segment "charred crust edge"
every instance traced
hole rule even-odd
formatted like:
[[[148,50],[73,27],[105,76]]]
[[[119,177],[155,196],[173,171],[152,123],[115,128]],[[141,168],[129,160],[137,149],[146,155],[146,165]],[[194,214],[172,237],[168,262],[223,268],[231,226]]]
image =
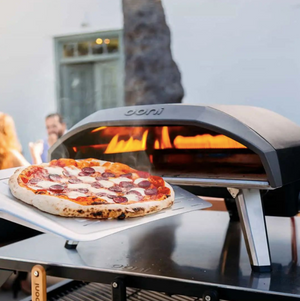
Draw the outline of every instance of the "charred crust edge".
[[[126,216],[124,212],[123,212],[118,216],[118,220],[124,220]]]

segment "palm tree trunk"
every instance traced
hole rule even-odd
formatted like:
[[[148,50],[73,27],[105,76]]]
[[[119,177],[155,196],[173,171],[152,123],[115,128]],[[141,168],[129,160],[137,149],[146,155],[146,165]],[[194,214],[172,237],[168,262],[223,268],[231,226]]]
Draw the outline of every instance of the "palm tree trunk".
[[[124,25],[125,72],[125,101],[126,105],[143,104],[168,103],[176,103],[181,102],[184,93],[181,83],[181,76],[178,68],[172,57],[170,46],[170,31],[165,19],[165,16],[161,0],[122,0],[123,5]]]

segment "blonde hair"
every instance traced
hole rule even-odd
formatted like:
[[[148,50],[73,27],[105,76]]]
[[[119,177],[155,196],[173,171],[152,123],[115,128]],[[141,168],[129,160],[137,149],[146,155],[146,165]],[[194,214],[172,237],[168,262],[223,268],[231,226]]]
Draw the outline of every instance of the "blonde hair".
[[[11,116],[8,115],[1,112],[0,113],[0,169],[2,169],[9,165],[9,162],[6,162],[9,160],[11,151],[13,150],[17,151],[21,154],[21,146],[17,137],[15,126],[14,122]]]

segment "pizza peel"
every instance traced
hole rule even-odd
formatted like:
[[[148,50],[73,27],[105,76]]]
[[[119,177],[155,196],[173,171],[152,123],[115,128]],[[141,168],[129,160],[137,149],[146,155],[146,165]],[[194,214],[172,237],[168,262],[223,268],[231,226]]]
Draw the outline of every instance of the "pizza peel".
[[[172,207],[153,214],[142,217],[132,218],[121,220],[112,219],[106,220],[100,220],[80,218],[70,218],[53,215],[43,212],[32,206],[24,203],[16,199],[11,193],[8,184],[8,180],[17,168],[0,170],[0,217],[8,220],[37,230],[43,232],[52,233],[63,237],[68,240],[75,241],[90,241],[95,240],[120,231],[158,220],[192,211],[211,207],[210,203],[192,194],[177,186],[172,186],[175,193],[175,199]]]

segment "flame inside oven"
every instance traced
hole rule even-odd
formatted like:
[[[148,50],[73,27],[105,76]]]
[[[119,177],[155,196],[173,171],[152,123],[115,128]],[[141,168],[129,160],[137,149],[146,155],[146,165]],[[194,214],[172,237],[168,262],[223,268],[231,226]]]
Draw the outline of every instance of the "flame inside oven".
[[[70,158],[78,159],[87,158],[96,158],[113,162],[121,162],[137,169],[151,172],[157,175],[180,175],[198,177],[208,177],[244,179],[246,174],[248,179],[264,179],[266,175],[259,155],[239,142],[220,133],[204,128],[192,125],[140,125],[136,126],[103,126],[91,129],[86,129],[72,136],[64,143],[63,148],[66,149]],[[58,147],[54,158],[60,158],[61,154]]]
[[[191,137],[186,137],[179,135],[175,138],[174,143],[175,148],[180,149],[222,149],[227,148],[225,149],[242,148],[246,148],[245,146],[234,140],[223,135],[211,136],[213,135],[208,134],[204,134],[202,135],[198,135]]]
[[[96,149],[103,149],[103,154],[110,154],[130,152],[143,151],[149,148],[154,150],[173,149],[245,149],[246,147],[240,143],[226,136],[217,134],[217,135],[206,134],[188,135],[184,135],[179,132],[174,131],[173,127],[164,126],[160,127],[159,126],[152,128],[152,135],[149,137],[149,127],[106,127],[102,126],[91,131],[91,134],[99,134],[109,140],[106,144],[92,145],[90,146]],[[152,142],[154,143],[147,143],[148,136]],[[170,130],[172,135],[172,140],[170,136]]]
[[[142,135],[141,139],[135,138],[131,136],[127,141],[125,140],[119,139],[119,134],[115,135],[110,142],[104,152],[106,154],[118,153],[125,152],[142,151],[146,150],[146,144],[148,132],[148,130],[146,130]]]

